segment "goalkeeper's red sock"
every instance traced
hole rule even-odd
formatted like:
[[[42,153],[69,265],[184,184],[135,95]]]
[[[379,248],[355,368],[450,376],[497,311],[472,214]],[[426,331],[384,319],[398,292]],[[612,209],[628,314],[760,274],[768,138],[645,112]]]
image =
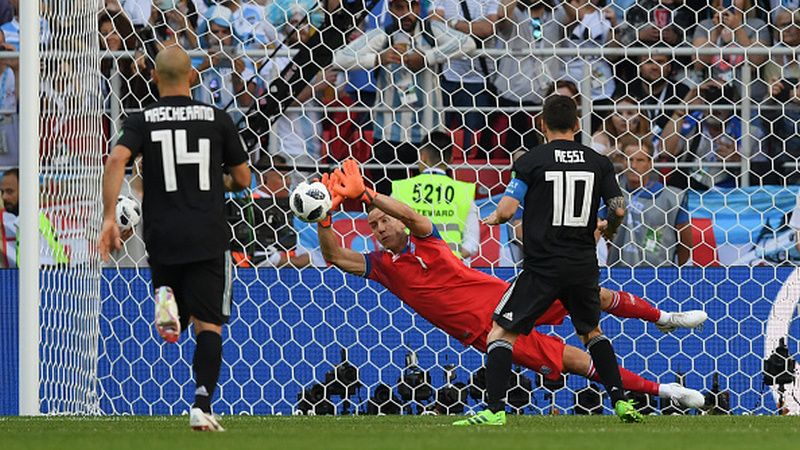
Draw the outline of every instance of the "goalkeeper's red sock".
[[[659,396],[659,383],[648,380],[620,366],[619,369],[623,388],[628,391],[640,392],[655,396]],[[590,363],[590,369],[586,377],[594,381],[602,382],[595,369],[593,363]]]
[[[652,322],[657,322],[661,316],[661,311],[642,298],[624,291],[613,292],[613,297],[611,305],[605,311],[615,316],[626,318],[636,318]]]

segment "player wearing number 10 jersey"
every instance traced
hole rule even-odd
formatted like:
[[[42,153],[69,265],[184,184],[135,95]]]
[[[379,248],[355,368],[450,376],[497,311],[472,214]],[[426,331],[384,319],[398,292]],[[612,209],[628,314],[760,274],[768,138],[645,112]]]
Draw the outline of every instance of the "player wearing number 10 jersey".
[[[488,336],[487,381],[488,410],[482,411],[475,418],[455,423],[459,425],[479,425],[504,423],[507,380],[511,373],[512,353],[517,337],[530,333],[538,320],[558,298],[568,311],[577,333],[591,355],[594,366],[609,394],[617,414],[625,422],[637,422],[643,419],[626,397],[612,345],[599,328],[601,304],[595,237],[599,204],[602,197],[609,209],[608,222],[603,232],[611,238],[625,215],[624,201],[611,160],[572,140],[579,127],[575,101],[565,96],[555,95],[546,99],[543,110],[543,127],[548,143],[530,151],[514,163],[515,177],[495,211],[484,221],[489,224],[502,223],[512,218],[521,201],[525,202],[522,226],[524,259],[523,269],[495,310],[492,329]]]
[[[190,416],[191,428],[199,430],[222,431],[210,408],[221,365],[221,328],[230,315],[230,263],[227,249],[231,232],[224,215],[224,190],[240,190],[251,183],[248,159],[232,121],[226,113],[216,108],[194,101],[189,97],[193,72],[188,55],[178,47],[168,47],[157,54],[154,75],[160,94],[160,100],[128,118],[106,164],[104,179],[104,221],[99,247],[104,259],[110,249],[120,247],[119,232],[115,219],[115,206],[126,165],[140,154],[143,159],[144,196],[143,205],[144,239],[149,258],[156,300],[155,325],[164,340],[174,343],[189,323],[193,323],[197,343],[193,363],[196,384],[195,401]],[[223,174],[223,166],[230,169],[230,175]]]

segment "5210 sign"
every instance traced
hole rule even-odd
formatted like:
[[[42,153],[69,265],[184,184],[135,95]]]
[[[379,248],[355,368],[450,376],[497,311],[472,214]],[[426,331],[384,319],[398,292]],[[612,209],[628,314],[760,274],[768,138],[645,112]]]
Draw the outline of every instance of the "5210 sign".
[[[443,202],[450,203],[453,201],[455,194],[455,190],[453,186],[447,186],[443,188],[443,185],[421,184],[415,184],[413,191],[413,202],[441,203]]]

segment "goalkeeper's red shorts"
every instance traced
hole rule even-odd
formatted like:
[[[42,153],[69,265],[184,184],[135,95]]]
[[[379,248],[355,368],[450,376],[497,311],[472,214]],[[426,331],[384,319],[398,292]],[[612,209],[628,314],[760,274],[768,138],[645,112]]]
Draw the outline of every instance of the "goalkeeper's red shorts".
[[[534,329],[527,335],[520,335],[514,345],[513,354],[513,362],[533,370],[552,380],[558,378],[563,370],[563,356],[565,344],[559,337],[541,334]],[[558,325],[562,323],[567,311],[560,302],[556,301],[551,306],[537,321],[535,325]],[[471,345],[482,353],[486,351],[486,339],[491,328],[491,320],[488,329],[474,340]]]

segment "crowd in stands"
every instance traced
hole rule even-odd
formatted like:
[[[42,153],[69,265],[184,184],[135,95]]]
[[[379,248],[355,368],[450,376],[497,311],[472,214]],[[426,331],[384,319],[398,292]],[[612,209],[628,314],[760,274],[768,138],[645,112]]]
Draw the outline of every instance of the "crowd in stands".
[[[285,198],[294,184],[347,157],[356,157],[366,164],[377,191],[397,194],[399,180],[441,169],[454,179],[477,183],[477,197],[501,193],[513,156],[542,142],[537,116],[544,99],[554,93],[570,95],[583,108],[590,107],[580,139],[615,162],[635,211],[604,257],[609,264],[654,265],[687,263],[692,244],[685,198],[686,190],[791,182],[800,148],[796,130],[800,104],[799,65],[792,54],[742,53],[735,49],[786,49],[800,44],[800,14],[797,0],[650,0],[635,2],[624,0],[380,0],[343,46],[334,49],[333,60],[293,100],[250,149],[253,161],[265,170],[257,191],[265,197]],[[290,63],[291,51],[303,46],[323,26],[327,11],[334,11],[341,3],[306,0],[108,0],[100,18],[101,44],[105,49],[134,51],[134,56],[103,67],[106,74],[117,69],[125,80],[123,92],[106,91],[110,100],[119,99],[127,109],[151,101],[154,90],[147,75],[157,48],[176,42],[192,52],[199,75],[194,97],[227,110],[244,131],[252,131],[253,108]],[[433,165],[419,165],[434,141],[449,154]],[[715,54],[694,54],[683,49],[723,49]],[[458,169],[451,164],[472,164],[473,169]],[[660,49],[626,54],[627,49]],[[475,240],[476,230],[460,230]],[[749,161],[748,170],[741,171],[743,157]]]
[[[298,92],[281,114],[263,120],[258,104],[292,66],[292,56],[326,26],[332,12],[350,3],[344,0],[104,0],[98,18],[108,142],[126,113],[156,100],[150,72],[156,52],[176,43],[189,51],[198,74],[193,97],[227,110],[248,140],[253,164],[264,172],[254,191],[265,197],[286,198],[293,185],[350,156],[361,160],[379,193],[392,193],[393,182],[419,174],[420,152],[432,142],[431,133],[450,138],[451,164],[443,166],[447,176],[477,184],[477,198],[501,194],[510,175],[512,157],[542,142],[537,115],[546,96],[556,93],[573,97],[586,119],[577,138],[613,160],[639,214],[618,237],[607,256],[609,263],[683,264],[687,259],[685,190],[793,183],[798,177],[797,162],[800,157],[800,63],[790,50],[800,44],[800,0],[365,0],[372,10],[340,47],[333,49],[332,61]],[[18,141],[15,131],[17,59],[0,57],[0,166],[14,164],[2,159]],[[17,0],[0,0],[0,51],[18,48]],[[643,231],[661,230],[652,249]],[[113,101],[124,114],[115,118]],[[720,50],[700,54],[695,49]]]
[[[257,139],[252,151],[254,163],[279,155],[300,172],[292,174],[293,183],[305,177],[318,163],[354,156],[391,167],[371,174],[382,191],[388,190],[390,181],[411,174],[402,166],[413,166],[428,132],[450,129],[459,149],[454,161],[507,162],[515,149],[532,147],[543,139],[537,131],[536,110],[557,85],[573,84],[580,106],[590,105],[590,129],[584,129],[595,149],[621,162],[620,138],[629,135],[652,141],[656,163],[682,162],[680,170],[665,169],[668,185],[698,189],[752,183],[778,182],[794,169],[785,167],[798,156],[794,117],[800,104],[797,60],[789,53],[770,54],[769,49],[792,49],[800,40],[798,0],[650,0],[635,2],[625,0],[382,0],[370,3],[372,11],[334,52],[334,58]],[[103,60],[107,104],[118,100],[125,109],[135,109],[155,99],[149,75],[154,52],[175,42],[190,51],[199,74],[194,97],[228,110],[244,131],[250,128],[254,107],[290,62],[292,54],[326,23],[327,11],[339,8],[340,1],[286,0],[106,0],[99,19],[101,49],[117,52]],[[737,168],[745,150],[753,171],[743,174]],[[722,52],[694,54],[683,50],[711,48]],[[111,86],[112,72],[122,78],[121,88]],[[349,106],[345,114],[324,107]],[[742,55],[741,48],[762,50]],[[661,49],[626,53],[630,49]]]

